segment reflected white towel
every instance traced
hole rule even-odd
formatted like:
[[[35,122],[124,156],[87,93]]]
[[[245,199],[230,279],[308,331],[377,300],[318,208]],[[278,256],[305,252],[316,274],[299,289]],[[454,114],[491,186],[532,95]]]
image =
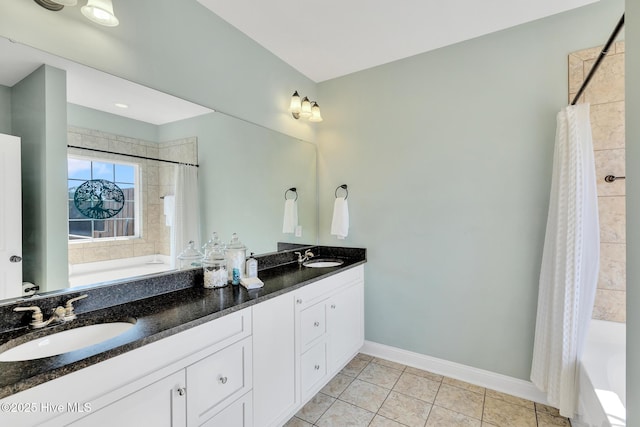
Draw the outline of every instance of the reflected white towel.
[[[298,225],[298,220],[297,203],[295,199],[287,199],[284,206],[283,233],[294,233],[296,228]]]
[[[348,236],[349,222],[349,216],[348,205],[347,200],[343,197],[339,197],[335,199],[333,215],[331,229],[331,234],[336,235],[338,239],[343,239]]]
[[[173,226],[174,222],[175,208],[175,196],[171,195],[168,195],[164,197],[163,203],[164,201],[164,206],[165,224],[168,226]]]

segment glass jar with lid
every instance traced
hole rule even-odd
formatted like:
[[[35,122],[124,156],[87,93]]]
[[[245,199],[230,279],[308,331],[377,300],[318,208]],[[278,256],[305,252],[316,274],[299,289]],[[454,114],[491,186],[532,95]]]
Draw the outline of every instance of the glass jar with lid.
[[[195,242],[190,240],[187,246],[177,257],[178,263],[178,268],[182,270],[195,267],[200,267],[202,262],[203,255],[195,247]]]
[[[221,288],[227,286],[228,284],[227,262],[225,257],[224,246],[218,243],[213,243],[207,250],[202,263],[203,267],[204,281],[204,288]]]
[[[246,248],[240,241],[236,233],[233,233],[231,240],[225,251],[225,255],[227,262],[228,280],[234,285],[238,285],[241,277],[242,277],[245,270],[246,256]]]
[[[213,232],[210,239],[204,244],[202,248],[202,252],[204,255],[204,257],[207,257],[209,251],[212,251],[217,245],[218,249],[221,249],[224,255],[224,244],[219,237],[217,232]]]

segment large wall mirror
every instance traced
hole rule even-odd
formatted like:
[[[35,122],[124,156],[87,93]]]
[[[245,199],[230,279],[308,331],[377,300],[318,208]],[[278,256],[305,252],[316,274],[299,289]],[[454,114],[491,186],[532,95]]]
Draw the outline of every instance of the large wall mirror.
[[[200,248],[215,231],[225,243],[236,232],[249,252],[264,253],[277,251],[277,242],[312,244],[317,242],[316,145],[283,134],[124,80],[0,37],[0,132],[22,137],[23,193],[23,278],[40,286],[39,293],[124,279],[174,268],[176,256],[192,238]],[[168,210],[180,191],[178,186],[197,195],[199,223],[172,245],[172,227],[180,228]],[[79,189],[96,182],[112,183],[123,193],[119,201],[103,205],[100,213],[83,208]],[[285,197],[295,197],[288,189],[296,187],[299,233],[282,233]],[[197,165],[197,185],[190,187],[175,179],[179,165]]]

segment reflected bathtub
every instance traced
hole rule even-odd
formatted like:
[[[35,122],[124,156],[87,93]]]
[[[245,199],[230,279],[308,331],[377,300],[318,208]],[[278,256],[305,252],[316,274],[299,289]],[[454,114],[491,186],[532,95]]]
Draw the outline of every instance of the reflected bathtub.
[[[580,364],[579,381],[579,415],[571,421],[573,427],[621,427],[626,426],[626,394],[625,389],[626,381],[625,377],[626,365],[626,324],[592,319],[583,356]]]
[[[170,257],[159,255],[152,255],[105,261],[69,265],[69,286],[78,286],[106,282],[150,274],[155,274],[173,269],[170,264]]]

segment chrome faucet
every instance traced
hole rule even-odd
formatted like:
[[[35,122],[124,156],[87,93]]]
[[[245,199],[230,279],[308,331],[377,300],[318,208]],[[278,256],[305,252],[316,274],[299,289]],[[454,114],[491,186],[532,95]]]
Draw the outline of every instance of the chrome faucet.
[[[88,296],[89,295],[86,294],[70,299],[66,302],[65,307],[59,306],[54,309],[51,317],[46,321],[44,321],[42,311],[38,306],[20,307],[13,308],[15,312],[26,311],[33,311],[31,321],[29,324],[30,328],[37,329],[42,328],[52,323],[62,323],[74,320],[77,317],[74,311],[73,303]]]
[[[304,256],[299,252],[294,252],[297,256],[298,254],[298,263],[302,264],[304,262],[310,259],[315,256],[311,251],[312,250],[308,249],[304,252]]]

